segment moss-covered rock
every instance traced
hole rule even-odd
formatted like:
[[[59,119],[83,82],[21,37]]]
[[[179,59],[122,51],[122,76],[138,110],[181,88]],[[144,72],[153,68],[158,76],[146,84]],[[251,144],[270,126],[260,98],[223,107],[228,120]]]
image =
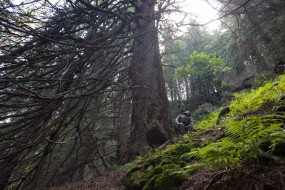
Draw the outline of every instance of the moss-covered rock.
[[[147,182],[145,178],[143,178],[144,173],[140,171],[135,171],[137,172],[130,173],[127,175],[127,179],[125,184],[126,188],[126,190],[141,190],[143,188],[146,183]]]
[[[154,186],[156,190],[171,190],[178,189],[178,187],[180,187],[182,183],[188,179],[188,174],[184,171],[178,171],[171,169],[167,169],[161,174],[160,175],[156,180],[155,186]]]
[[[164,157],[160,154],[155,154],[153,155],[145,161],[144,166],[146,168],[150,166],[154,166],[159,164],[163,158]]]
[[[168,154],[172,156],[179,155],[181,155],[188,152],[193,148],[193,144],[191,143],[180,143],[178,144],[174,144],[172,145],[164,151],[164,154]]]

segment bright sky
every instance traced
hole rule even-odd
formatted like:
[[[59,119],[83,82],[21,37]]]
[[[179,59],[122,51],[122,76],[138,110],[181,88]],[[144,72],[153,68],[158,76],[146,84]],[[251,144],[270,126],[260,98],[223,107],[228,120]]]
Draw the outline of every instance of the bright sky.
[[[215,19],[218,18],[218,11],[216,10],[207,3],[207,0],[185,0],[183,7],[182,5],[182,10],[188,13],[190,13],[197,18],[197,20],[200,24],[204,24],[210,22],[210,21]],[[213,30],[218,29],[220,25],[220,21],[214,21],[210,23],[205,26],[210,30]],[[217,7],[218,7],[218,5],[216,1],[214,0],[208,0],[212,6]]]

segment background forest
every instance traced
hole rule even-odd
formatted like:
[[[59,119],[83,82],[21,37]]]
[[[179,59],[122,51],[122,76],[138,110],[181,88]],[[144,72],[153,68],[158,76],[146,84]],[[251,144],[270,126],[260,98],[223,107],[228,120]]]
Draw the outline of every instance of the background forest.
[[[82,0],[51,1],[46,0],[0,0],[0,162],[0,189],[42,189],[74,181],[89,179],[116,165],[127,163],[138,155],[142,155],[159,146],[176,136],[173,127],[175,117],[186,109],[190,110],[196,123],[210,117],[206,116],[222,106],[228,106],[237,97],[233,94],[260,88],[267,80],[273,80],[285,70],[285,49],[285,4],[283,0],[217,0],[221,30],[210,31],[181,10],[177,3],[172,1]],[[179,13],[188,16],[181,22],[175,22],[170,19],[172,13]],[[283,78],[274,84],[283,92]],[[205,124],[196,126],[202,130],[210,126]],[[143,188],[129,183],[129,189]],[[245,115],[252,113],[244,105]],[[272,91],[272,97],[280,99],[282,95],[275,96]]]

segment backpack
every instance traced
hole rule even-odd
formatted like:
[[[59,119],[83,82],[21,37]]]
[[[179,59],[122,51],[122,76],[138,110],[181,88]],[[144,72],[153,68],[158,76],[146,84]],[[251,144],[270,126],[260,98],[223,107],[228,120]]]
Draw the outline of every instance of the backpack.
[[[178,117],[178,121],[182,123],[186,126],[188,126],[192,123],[192,119],[190,115],[190,117],[187,117],[183,115],[179,115]]]

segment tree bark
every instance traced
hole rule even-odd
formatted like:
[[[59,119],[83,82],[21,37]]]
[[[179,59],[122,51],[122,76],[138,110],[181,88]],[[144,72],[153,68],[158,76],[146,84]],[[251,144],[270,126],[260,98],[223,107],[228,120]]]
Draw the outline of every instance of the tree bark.
[[[130,75],[132,87],[132,108],[131,129],[130,146],[129,153],[131,157],[140,154],[144,154],[150,147],[162,144],[173,136],[174,132],[171,126],[171,116],[168,102],[160,57],[157,31],[155,25],[155,11],[154,9],[155,1],[151,0],[136,1],[136,15],[139,17],[136,23],[135,38],[133,44],[133,57],[130,68]]]
[[[114,125],[114,129],[116,136],[117,134],[118,142],[119,146],[117,152],[118,152],[118,156],[117,161],[118,159],[118,164],[123,164],[127,162],[128,160],[128,140],[130,132],[129,131],[130,122],[131,102],[131,95],[129,91],[122,93],[118,99],[118,105],[119,103],[117,110],[117,118],[115,118]]]

